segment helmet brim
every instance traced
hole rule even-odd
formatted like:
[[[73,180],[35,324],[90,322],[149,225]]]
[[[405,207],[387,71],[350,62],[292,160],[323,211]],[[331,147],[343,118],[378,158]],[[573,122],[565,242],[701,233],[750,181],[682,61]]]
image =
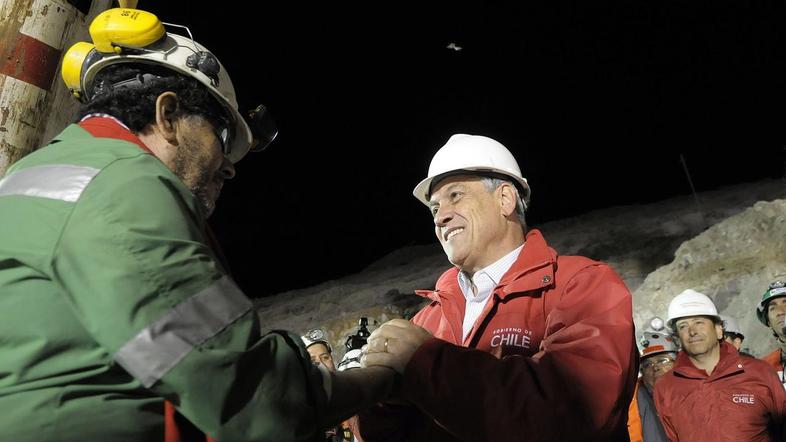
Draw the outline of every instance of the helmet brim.
[[[523,178],[512,175],[503,170],[494,168],[467,168],[465,169],[459,169],[450,171],[426,178],[417,184],[413,190],[413,196],[426,206],[429,206],[429,201],[433,186],[437,184],[441,181],[451,176],[465,175],[470,176],[491,176],[512,181],[516,186],[519,192],[520,197],[526,206],[529,200],[530,190],[527,180]]]

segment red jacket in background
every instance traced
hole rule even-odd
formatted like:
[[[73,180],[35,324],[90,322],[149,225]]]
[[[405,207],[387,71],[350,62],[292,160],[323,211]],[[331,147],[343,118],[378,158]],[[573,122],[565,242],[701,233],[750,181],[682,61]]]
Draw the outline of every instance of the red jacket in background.
[[[707,442],[728,441],[740,442],[753,441],[784,441],[784,414],[786,410],[786,393],[775,373],[769,365],[761,360],[740,356],[732,345],[723,340],[720,351],[720,360],[710,376],[704,370],[696,368],[684,351],[679,352],[674,369],[659,380],[654,389],[655,403],[667,434],[672,441]]]
[[[447,270],[438,281],[436,290],[419,292],[433,301],[411,320],[433,333],[435,338],[424,343],[414,354],[405,371],[401,388],[403,397],[415,406],[390,405],[377,406],[360,414],[360,430],[366,442],[383,441],[605,441],[628,440],[626,425],[629,405],[636,383],[638,354],[635,343],[631,296],[624,283],[609,266],[583,257],[560,256],[546,244],[539,231],[531,230],[519,257],[497,286],[466,340],[461,340],[465,301],[457,281],[458,268]]]

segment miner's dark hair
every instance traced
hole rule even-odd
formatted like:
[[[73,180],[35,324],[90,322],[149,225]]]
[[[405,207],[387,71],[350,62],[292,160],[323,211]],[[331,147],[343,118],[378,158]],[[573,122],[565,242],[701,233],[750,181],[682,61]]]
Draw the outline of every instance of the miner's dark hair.
[[[146,64],[116,64],[105,68],[97,74],[94,80],[94,94],[80,109],[78,120],[91,113],[107,114],[117,118],[135,133],[140,133],[150,124],[155,122],[155,105],[157,97],[167,91],[175,92],[178,99],[178,107],[174,118],[195,115],[203,117],[215,125],[226,124],[228,119],[227,112],[203,85],[195,79],[165,68]]]

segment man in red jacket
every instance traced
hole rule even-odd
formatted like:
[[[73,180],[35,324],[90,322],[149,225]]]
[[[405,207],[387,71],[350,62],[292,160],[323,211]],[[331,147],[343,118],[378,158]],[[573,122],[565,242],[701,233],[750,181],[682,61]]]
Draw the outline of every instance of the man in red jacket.
[[[486,137],[460,134],[452,136],[433,158],[427,178],[415,187],[414,196],[430,208],[437,237],[453,267],[439,278],[435,290],[418,292],[431,301],[410,321],[392,320],[371,333],[363,358],[365,365],[387,365],[403,375],[397,399],[360,414],[361,433],[366,441],[445,441],[628,440],[626,426],[628,405],[634,391],[638,356],[634,335],[631,296],[624,283],[608,265],[579,256],[560,256],[550,248],[538,230],[526,231],[525,214],[531,190],[512,154],[501,143]]]
[[[655,404],[670,440],[695,442],[724,440],[733,441],[784,441],[786,437],[784,430],[784,414],[786,410],[786,394],[773,370],[764,361],[741,356],[733,345],[724,340],[722,324],[714,303],[704,294],[688,289],[672,299],[668,310],[669,326],[677,331],[683,350],[679,353],[674,368],[655,385]]]

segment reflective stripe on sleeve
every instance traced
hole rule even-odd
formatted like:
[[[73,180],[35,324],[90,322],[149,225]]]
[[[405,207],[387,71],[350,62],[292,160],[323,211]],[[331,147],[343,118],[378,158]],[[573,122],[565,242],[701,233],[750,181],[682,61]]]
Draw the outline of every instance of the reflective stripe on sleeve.
[[[230,279],[225,276],[173,308],[162,317],[141,331],[133,338],[124,344],[114,356],[115,360],[133,376],[142,382],[148,388],[160,379],[194,348],[215,335],[252,308],[252,303]]]
[[[92,167],[67,165],[46,165],[31,167],[14,172],[0,180],[0,196],[14,195],[39,197],[70,202],[76,202],[85,188],[100,170]]]

